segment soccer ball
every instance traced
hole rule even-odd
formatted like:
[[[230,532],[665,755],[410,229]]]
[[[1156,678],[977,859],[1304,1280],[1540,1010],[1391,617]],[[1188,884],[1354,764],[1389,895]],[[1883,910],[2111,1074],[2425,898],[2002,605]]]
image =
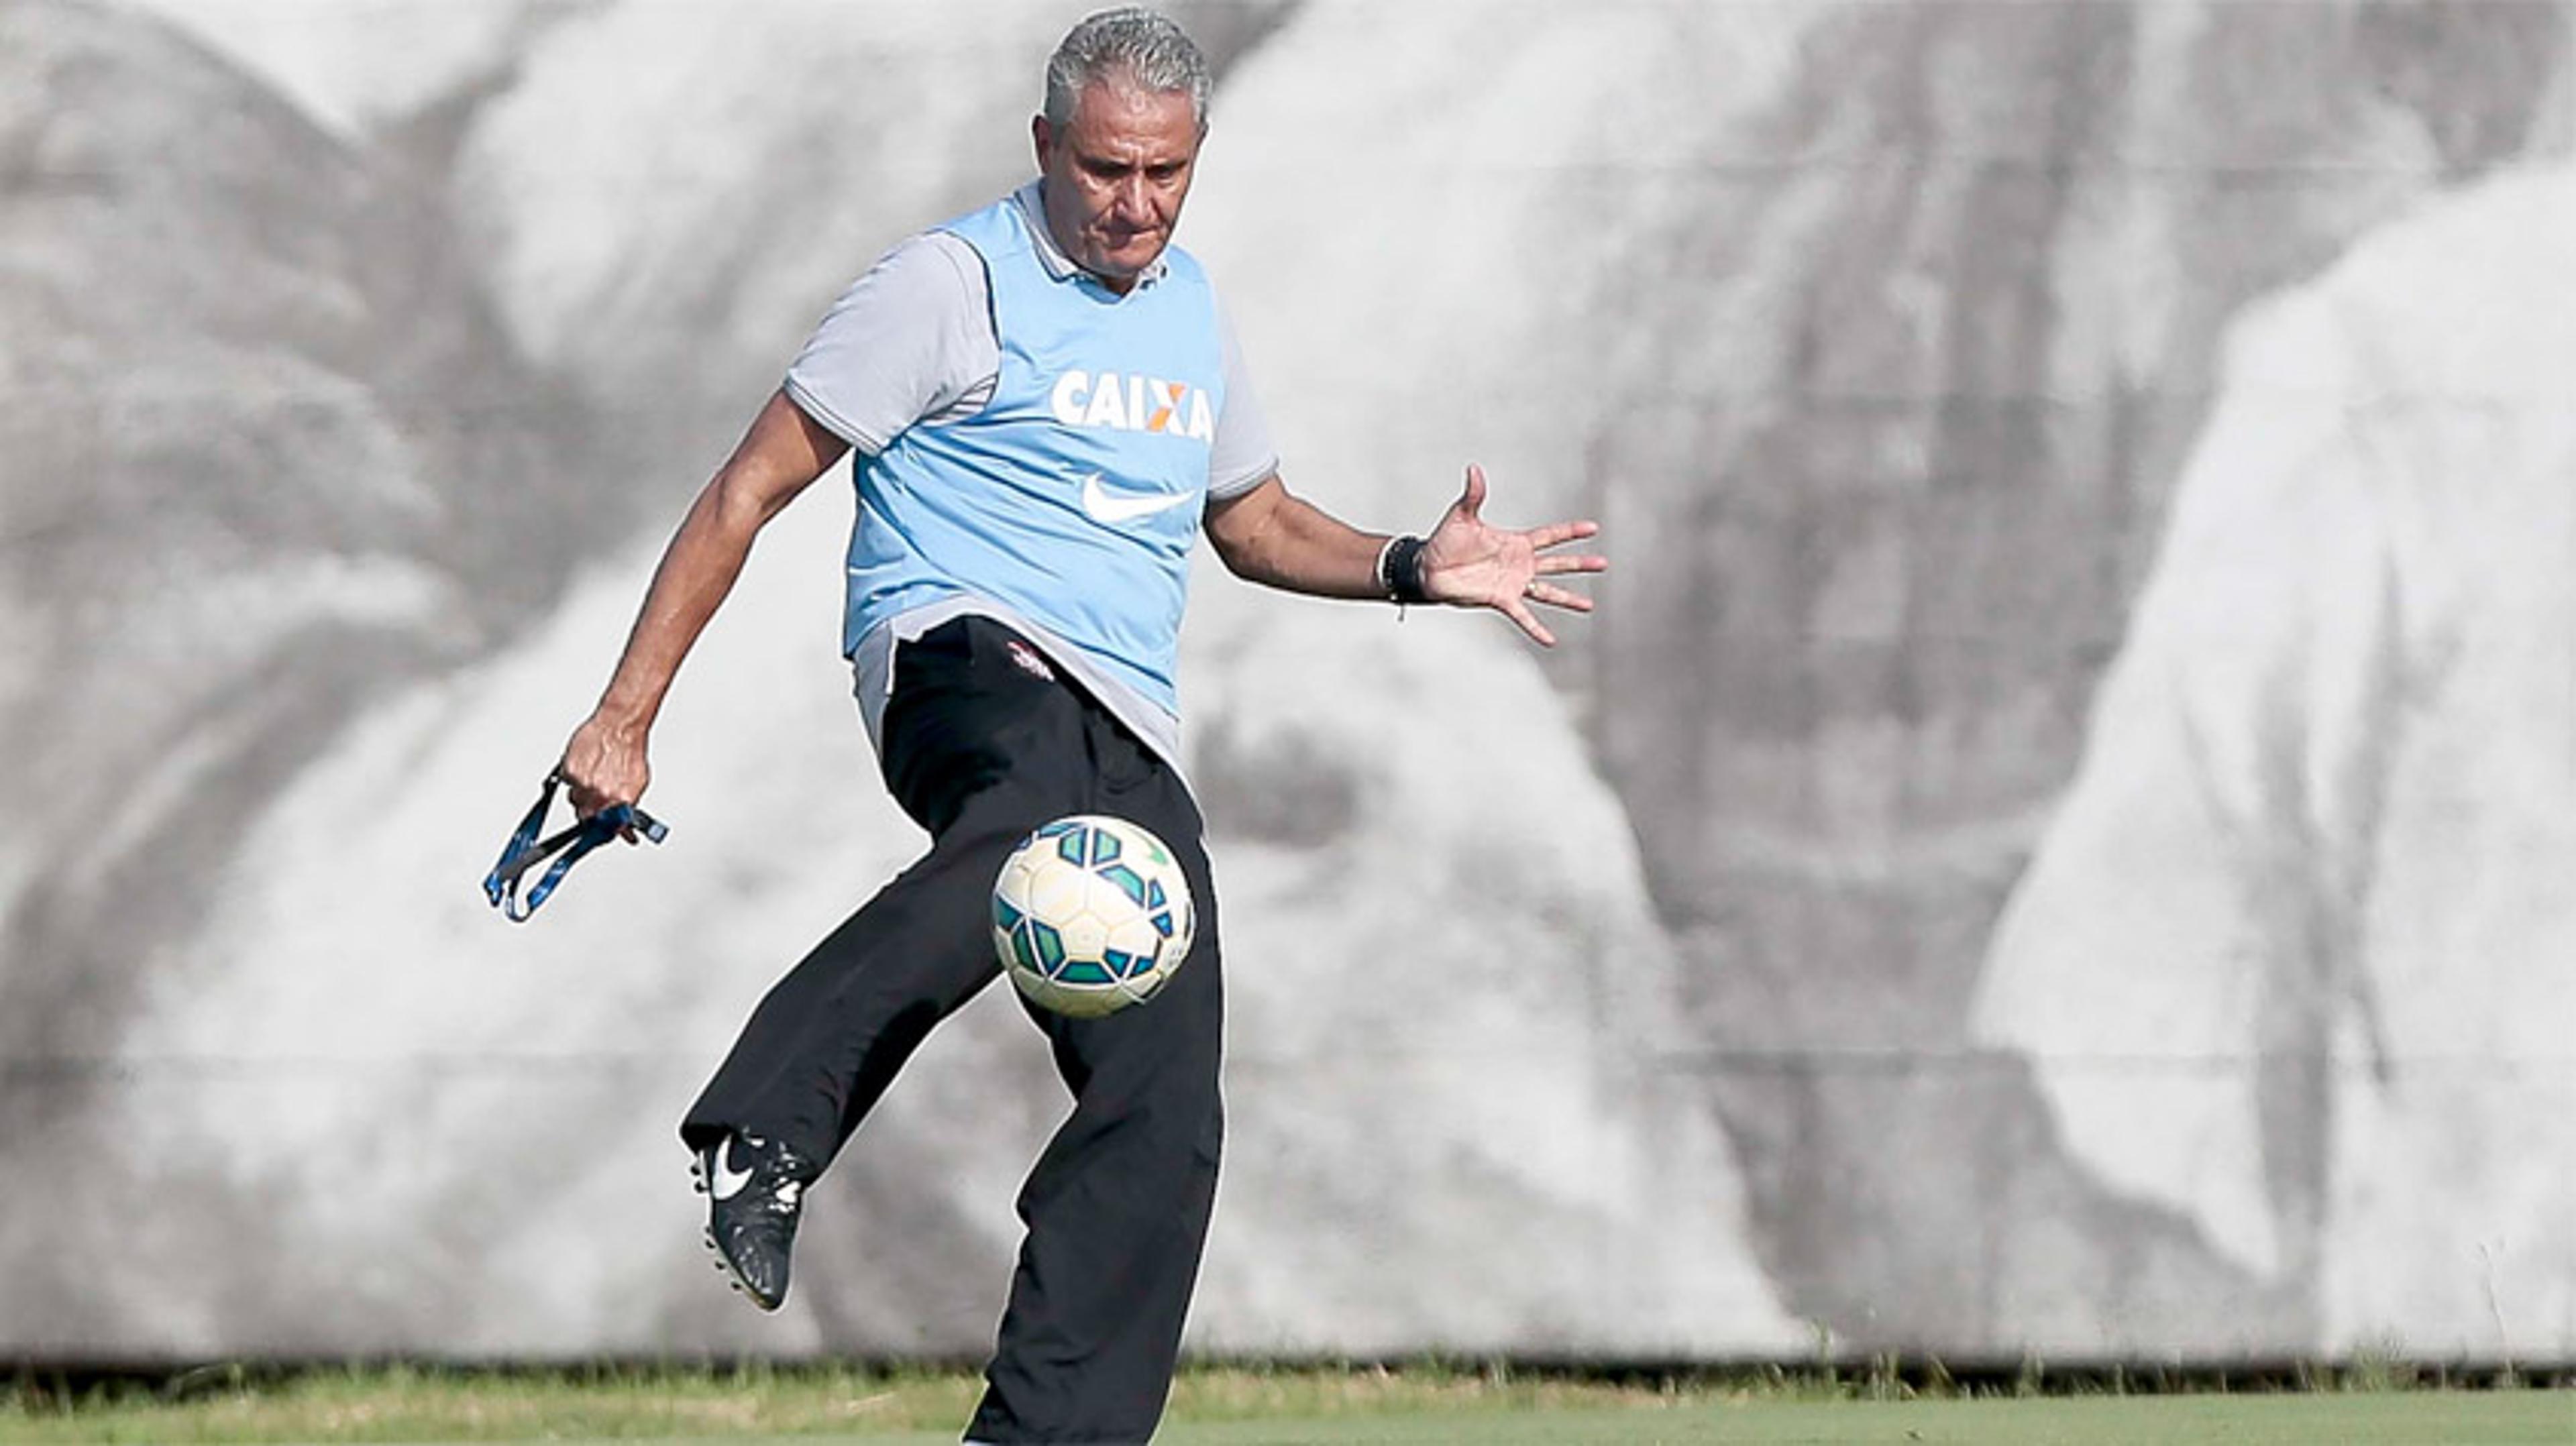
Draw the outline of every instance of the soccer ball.
[[[1001,963],[1017,988],[1040,1007],[1074,1018],[1098,1018],[1151,998],[1179,968],[1191,945],[1195,920],[1189,885],[1179,861],[1155,834],[1132,821],[1112,816],[1074,815],[1043,825],[1016,846],[997,876],[992,896],[992,933]]]

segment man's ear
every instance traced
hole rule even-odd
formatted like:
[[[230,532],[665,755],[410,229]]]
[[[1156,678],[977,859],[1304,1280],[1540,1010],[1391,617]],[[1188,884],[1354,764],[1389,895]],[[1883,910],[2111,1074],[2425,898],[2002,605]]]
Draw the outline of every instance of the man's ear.
[[[1033,117],[1031,130],[1033,145],[1039,169],[1044,171],[1055,140],[1053,128],[1045,115],[1041,113]]]

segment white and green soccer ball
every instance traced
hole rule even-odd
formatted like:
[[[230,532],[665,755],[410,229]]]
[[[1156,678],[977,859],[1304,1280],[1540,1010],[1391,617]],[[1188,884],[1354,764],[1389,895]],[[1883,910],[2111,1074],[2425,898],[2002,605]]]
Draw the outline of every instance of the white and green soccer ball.
[[[992,931],[1000,961],[1018,990],[1041,1007],[1074,1018],[1097,1018],[1146,1001],[1168,981],[1191,947],[1195,920],[1190,888],[1180,862],[1156,835],[1133,821],[1112,816],[1074,815],[1044,825],[1020,842],[999,871],[992,897]]]

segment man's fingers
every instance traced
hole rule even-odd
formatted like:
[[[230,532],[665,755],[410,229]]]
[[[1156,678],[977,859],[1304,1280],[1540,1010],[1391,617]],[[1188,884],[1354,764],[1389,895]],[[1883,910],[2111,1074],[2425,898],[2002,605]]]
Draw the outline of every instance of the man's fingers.
[[[1572,555],[1548,554],[1535,559],[1535,570],[1540,574],[1598,573],[1608,570],[1608,558],[1597,555]]]
[[[599,786],[566,771],[567,798],[577,816],[587,818],[619,804],[633,804],[640,796],[640,789],[628,795],[625,790]]]
[[[634,800],[616,798],[608,791],[577,785],[568,791],[569,800],[577,818],[587,820],[622,805],[631,806]],[[618,836],[630,845],[641,841],[638,830],[631,819],[618,829]]]
[[[1508,601],[1501,610],[1528,636],[1535,642],[1544,647],[1554,647],[1555,637],[1529,609],[1522,599],[1515,598]]]
[[[1524,590],[1523,597],[1530,601],[1578,612],[1591,612],[1594,606],[1593,599],[1584,594],[1533,580]]]
[[[1559,546],[1567,542],[1594,536],[1601,530],[1597,521],[1585,519],[1560,522],[1532,529],[1527,534],[1534,548],[1542,550]]]

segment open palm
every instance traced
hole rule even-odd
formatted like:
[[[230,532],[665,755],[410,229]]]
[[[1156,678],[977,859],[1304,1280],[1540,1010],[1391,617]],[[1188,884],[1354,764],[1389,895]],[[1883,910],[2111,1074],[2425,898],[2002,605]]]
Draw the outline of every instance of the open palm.
[[[1576,612],[1592,611],[1591,598],[1546,579],[1568,574],[1604,572],[1609,564],[1604,556],[1554,551],[1565,544],[1596,535],[1599,524],[1589,520],[1567,521],[1525,530],[1495,528],[1480,517],[1489,488],[1481,466],[1468,466],[1464,489],[1427,539],[1422,558],[1422,586],[1432,601],[1463,607],[1489,607],[1502,612],[1539,645],[1553,646],[1555,639],[1530,606],[1540,604]]]

